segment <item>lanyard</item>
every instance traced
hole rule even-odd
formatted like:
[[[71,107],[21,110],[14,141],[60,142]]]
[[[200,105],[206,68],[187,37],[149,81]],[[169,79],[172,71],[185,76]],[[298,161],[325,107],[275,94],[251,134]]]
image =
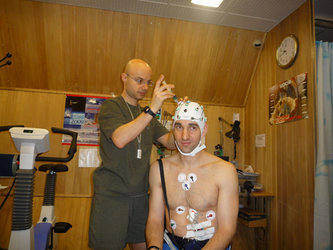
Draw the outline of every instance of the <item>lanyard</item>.
[[[137,138],[138,144],[137,155],[137,159],[141,159],[142,154],[141,145],[141,140],[142,136],[141,133],[135,138]],[[126,105],[129,111],[132,118],[133,121],[134,119],[134,117],[132,112],[128,104],[124,98],[123,98]],[[137,106],[140,113],[141,109],[140,111],[140,106]]]

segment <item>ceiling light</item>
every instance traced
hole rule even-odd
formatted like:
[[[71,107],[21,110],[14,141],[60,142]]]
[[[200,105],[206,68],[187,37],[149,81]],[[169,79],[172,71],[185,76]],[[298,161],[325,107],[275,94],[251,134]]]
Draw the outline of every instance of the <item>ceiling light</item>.
[[[218,7],[219,7],[223,0],[191,0],[191,3],[204,6],[217,8]]]

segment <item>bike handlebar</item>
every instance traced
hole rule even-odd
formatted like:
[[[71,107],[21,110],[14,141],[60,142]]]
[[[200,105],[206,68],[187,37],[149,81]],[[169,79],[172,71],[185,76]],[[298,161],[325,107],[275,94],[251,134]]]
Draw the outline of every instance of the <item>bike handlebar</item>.
[[[58,128],[52,127],[51,129],[53,133],[57,133],[64,134],[71,136],[72,138],[71,144],[69,149],[67,153],[68,156],[66,157],[52,157],[40,156],[38,155],[35,160],[38,161],[58,162],[67,162],[71,160],[72,160],[73,157],[77,150],[77,139],[78,133],[65,129]],[[10,125],[8,126],[0,126],[0,132],[4,131],[8,131],[10,128],[15,127],[24,127],[24,125]]]
[[[59,128],[52,127],[51,130],[55,133],[65,134],[71,136],[72,138],[71,144],[69,149],[67,153],[68,156],[66,157],[54,157],[38,156],[36,157],[36,161],[40,161],[57,162],[67,162],[71,160],[72,160],[73,157],[77,150],[77,138],[78,134],[79,133],[68,130]]]
[[[24,125],[10,125],[8,126],[0,126],[0,132],[4,131],[8,131],[10,128],[15,127],[24,127]]]

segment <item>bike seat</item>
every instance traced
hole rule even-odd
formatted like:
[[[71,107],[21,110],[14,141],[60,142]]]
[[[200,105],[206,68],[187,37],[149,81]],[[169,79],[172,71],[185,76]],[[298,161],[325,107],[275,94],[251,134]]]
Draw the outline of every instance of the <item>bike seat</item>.
[[[68,171],[68,169],[67,165],[63,164],[44,164],[40,166],[38,170],[41,171],[45,172],[48,171],[59,172],[63,172]]]

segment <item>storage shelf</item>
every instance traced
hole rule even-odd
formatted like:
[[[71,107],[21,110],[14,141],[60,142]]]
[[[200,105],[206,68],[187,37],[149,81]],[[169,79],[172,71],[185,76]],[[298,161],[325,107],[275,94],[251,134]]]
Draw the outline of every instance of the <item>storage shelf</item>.
[[[251,194],[249,194],[253,197],[273,197],[275,196],[271,193],[263,191],[259,191],[257,192],[251,192]]]
[[[250,195],[252,197],[264,197],[262,198],[270,197],[274,197],[274,195],[272,193],[263,191],[253,191],[255,192],[251,192]],[[248,194],[245,192],[243,192],[239,194],[241,195],[239,196],[243,197],[247,197]]]
[[[238,222],[239,222],[247,227],[252,228],[259,227],[263,227],[265,228],[267,224],[267,220],[266,218],[258,220],[248,221],[239,217],[238,218]]]
[[[260,227],[265,228],[267,224],[267,220],[268,216],[266,212],[269,205],[266,201],[266,198],[271,198],[275,196],[272,193],[263,191],[259,191],[255,192],[251,192],[250,195],[250,199],[253,198],[255,202],[253,208],[252,206],[252,211],[255,212],[260,212],[266,215],[266,218],[264,218],[256,220],[251,220],[249,221],[243,218],[239,217],[238,218],[238,222],[248,227],[253,228]],[[247,191],[239,194],[240,196],[244,198],[248,197]],[[245,208],[246,211],[250,208]],[[262,205],[258,207],[259,203],[260,204]]]

